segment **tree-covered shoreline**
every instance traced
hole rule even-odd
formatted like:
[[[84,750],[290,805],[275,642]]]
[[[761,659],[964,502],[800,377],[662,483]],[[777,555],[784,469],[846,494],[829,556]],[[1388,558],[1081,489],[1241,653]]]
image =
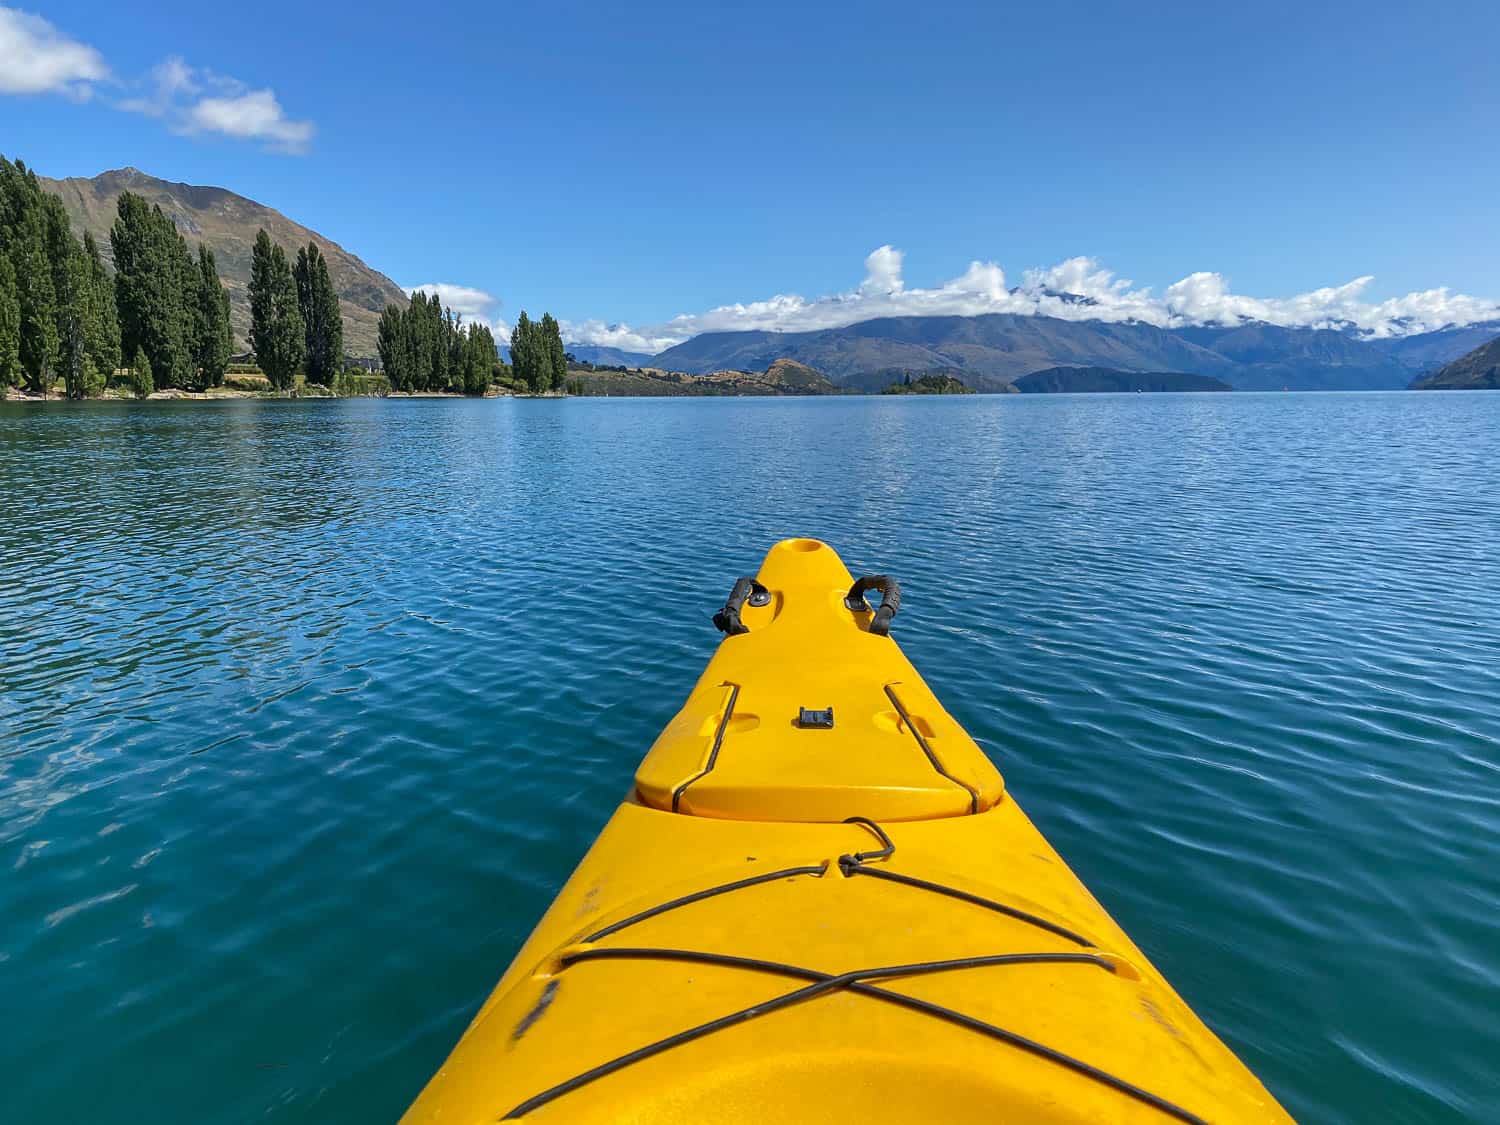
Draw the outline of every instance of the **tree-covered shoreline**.
[[[218,274],[213,250],[200,241],[196,256],[170,216],[140,195],[121,191],[109,237],[114,267],[110,272],[91,233],[75,239],[65,207],[24,163],[0,157],[0,399],[17,389],[31,396],[50,397],[59,386],[67,399],[263,393],[255,381],[263,375],[267,394],[308,395],[566,393],[567,363],[558,322],[548,313],[533,323],[522,310],[510,341],[514,364],[502,363],[493,331],[482,322],[464,323],[433,294],[417,292],[406,309],[388,303],[380,317],[378,347],[385,373],[376,376],[343,354],[344,320],[323,250],[313,241],[291,253],[260,229],[254,242],[249,288],[254,373],[230,365],[236,342],[230,322],[228,292]]]

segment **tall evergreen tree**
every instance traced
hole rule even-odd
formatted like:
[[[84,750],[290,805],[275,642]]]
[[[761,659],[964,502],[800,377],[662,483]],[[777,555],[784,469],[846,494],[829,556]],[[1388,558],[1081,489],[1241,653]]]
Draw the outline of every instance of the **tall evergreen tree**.
[[[118,339],[113,340],[113,301],[100,300],[99,283],[110,284],[90,238],[81,246],[72,234],[62,201],[43,190],[37,177],[20,160],[13,164],[0,157],[0,258],[5,260],[4,308],[0,310],[0,345],[6,382],[22,374],[33,390],[48,391],[60,373],[71,396],[80,397],[97,392],[105,365],[117,356]]]
[[[460,318],[454,314],[450,308],[445,308],[443,324],[447,358],[447,389],[456,393],[464,393],[464,378],[465,348],[469,332],[460,324]]]
[[[197,309],[198,273],[182,236],[160,208],[129,192],[122,192],[118,204],[118,216],[110,233],[116,268],[116,298],[123,350],[132,356],[137,346],[147,353],[158,386],[187,386],[194,375],[193,330]]]
[[[71,234],[65,209],[57,197],[47,194],[42,199],[47,261],[51,270],[58,349],[57,367],[64,380],[68,398],[84,398],[91,392],[90,381],[85,379],[84,362],[87,352],[85,331],[89,306],[86,268],[82,249]]]
[[[460,375],[458,389],[463,393],[473,395],[483,394],[487,390],[498,355],[492,332],[487,326],[472,322],[460,337]]]
[[[88,353],[98,372],[105,379],[121,365],[121,345],[114,284],[103,264],[97,245],[91,233],[85,231],[84,248],[88,309],[86,332]]]
[[[406,367],[406,351],[403,340],[404,318],[402,311],[393,304],[386,304],[382,310],[377,327],[377,347],[384,373],[393,390],[404,391],[408,389],[408,373]]]
[[[560,326],[554,317],[549,312],[544,314],[541,324],[542,343],[546,354],[547,389],[560,390],[564,387],[566,380],[566,355],[560,333]]]
[[[449,384],[449,362],[451,350],[448,344],[448,334],[449,328],[439,295],[435,292],[429,298],[427,321],[428,365],[427,389],[437,391],[446,390]]]
[[[252,317],[251,340],[260,367],[275,389],[288,390],[305,355],[304,329],[298,307],[296,286],[282,248],[271,241],[265,229],[257,233],[252,256],[252,274],[249,290]]]
[[[72,399],[82,399],[99,393],[96,371],[88,352],[85,328],[88,318],[88,275],[82,251],[64,229],[63,234],[67,241],[58,245],[59,268],[55,272],[55,284],[58,295],[58,312],[59,358],[67,396]]]
[[[17,282],[20,317],[20,361],[29,389],[40,394],[50,387],[54,379],[60,344],[57,333],[57,307],[53,272],[47,257],[46,224],[39,198],[40,188],[33,173],[23,170],[23,197],[19,202],[12,260]]]
[[[129,387],[136,398],[146,399],[155,389],[152,367],[144,349],[138,345],[134,352],[128,374]]]
[[[307,373],[310,380],[330,387],[343,365],[343,335],[341,310],[329,276],[326,259],[315,243],[310,242],[307,247],[299,249],[294,272],[298,294],[299,310],[304,322]]]
[[[196,313],[194,331],[194,364],[199,389],[205,389],[222,384],[232,347],[232,334],[228,319],[227,293],[221,283],[217,273],[215,257],[212,250],[200,242],[197,269]]]
[[[87,234],[81,244],[73,235],[61,200],[42,189],[39,179],[20,160],[13,164],[0,156],[0,275],[0,381],[10,382],[22,375],[33,390],[47,392],[60,374],[70,396],[81,397],[96,393],[119,358],[119,337],[113,283],[99,258],[97,245]]]
[[[543,383],[546,356],[538,338],[537,327],[532,324],[525,311],[521,309],[512,333],[510,346],[512,366],[516,376],[533,392],[546,389]]]
[[[20,331],[21,321],[19,299],[14,270],[2,244],[0,244],[0,394],[2,394],[20,378]]]

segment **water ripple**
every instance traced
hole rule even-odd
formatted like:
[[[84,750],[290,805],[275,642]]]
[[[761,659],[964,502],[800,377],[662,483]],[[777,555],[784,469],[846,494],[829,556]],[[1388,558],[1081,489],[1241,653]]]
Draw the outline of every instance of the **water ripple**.
[[[1499,1120],[1500,902],[1500,493],[1500,395],[1232,395],[928,400],[0,404],[0,918],[11,1034],[0,1051],[15,1119],[59,1122],[106,1115],[196,1122],[392,1120],[435,1067],[625,790],[632,767],[694,682],[715,640],[706,617],[775,538],[808,533],[834,541],[854,568],[903,577],[902,643],[1044,831],[1187,997],[1306,1122]]]

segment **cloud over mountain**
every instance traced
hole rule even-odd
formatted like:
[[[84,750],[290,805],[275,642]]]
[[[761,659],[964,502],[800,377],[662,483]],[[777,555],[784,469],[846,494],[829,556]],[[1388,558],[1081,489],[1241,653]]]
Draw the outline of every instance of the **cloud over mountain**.
[[[866,257],[864,279],[852,290],[812,299],[790,293],[674,317],[665,323],[637,328],[595,320],[563,324],[569,341],[653,352],[702,333],[745,330],[800,331],[836,328],[880,317],[1009,314],[1048,316],[1071,321],[1136,322],[1167,328],[1208,325],[1233,326],[1249,321],[1304,328],[1351,327],[1370,339],[1397,336],[1500,318],[1500,301],[1433,289],[1371,303],[1363,295],[1374,279],[1368,276],[1284,298],[1263,298],[1234,294],[1222,273],[1196,272],[1156,293],[1114,273],[1092,257],[1073,257],[1049,268],[1026,270],[1019,285],[1009,287],[1004,270],[995,262],[974,260],[961,275],[932,288],[907,288],[903,276],[903,252],[885,244]]]

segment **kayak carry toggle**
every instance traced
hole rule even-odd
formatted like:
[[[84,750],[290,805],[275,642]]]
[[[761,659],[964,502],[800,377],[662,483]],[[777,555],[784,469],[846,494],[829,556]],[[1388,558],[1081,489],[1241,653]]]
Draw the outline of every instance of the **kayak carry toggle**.
[[[868,590],[878,590],[882,596],[881,604],[874,612],[867,632],[879,636],[888,636],[892,620],[900,606],[901,596],[899,583],[894,577],[887,575],[866,575],[858,578],[851,587],[844,600],[845,606],[855,612],[872,612],[864,596]]]
[[[713,615],[712,621],[719,630],[730,636],[748,633],[750,629],[740,620],[740,611],[747,602],[754,607],[762,607],[770,603],[770,594],[766,587],[752,577],[744,576],[737,579],[724,606]]]

